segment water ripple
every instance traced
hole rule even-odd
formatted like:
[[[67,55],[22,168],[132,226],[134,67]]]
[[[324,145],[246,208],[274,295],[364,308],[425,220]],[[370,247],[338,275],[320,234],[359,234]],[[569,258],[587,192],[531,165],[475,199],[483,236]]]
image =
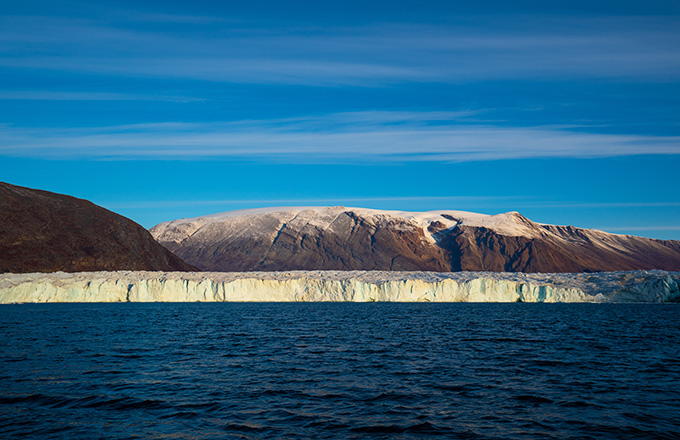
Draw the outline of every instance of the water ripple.
[[[394,304],[267,304],[68,304],[0,306],[0,326],[4,339],[0,352],[0,430],[3,438],[88,439],[105,437],[113,439],[147,438],[168,439],[367,439],[453,438],[468,439],[680,439],[680,354],[678,305]]]

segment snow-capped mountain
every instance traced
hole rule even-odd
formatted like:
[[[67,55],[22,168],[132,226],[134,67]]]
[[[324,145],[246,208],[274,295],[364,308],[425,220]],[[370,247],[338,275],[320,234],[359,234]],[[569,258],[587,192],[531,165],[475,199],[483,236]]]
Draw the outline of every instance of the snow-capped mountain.
[[[651,269],[680,270],[680,241],[667,241],[606,233],[601,231],[535,223],[515,211],[494,216],[458,211],[403,212],[339,207],[290,207],[235,211],[162,223],[149,230],[155,239],[189,263],[205,270],[216,271],[337,270],[468,271],[523,272],[573,272]]]

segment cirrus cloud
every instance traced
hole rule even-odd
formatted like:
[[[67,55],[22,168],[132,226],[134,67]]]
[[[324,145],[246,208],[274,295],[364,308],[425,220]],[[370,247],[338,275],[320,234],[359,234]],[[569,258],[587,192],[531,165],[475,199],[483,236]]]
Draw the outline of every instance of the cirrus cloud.
[[[338,160],[399,161],[469,161],[548,157],[604,157],[651,154],[680,154],[680,137],[641,135],[592,133],[581,127],[550,126],[512,127],[469,122],[470,112],[412,112],[366,111],[280,119],[235,121],[215,123],[181,123],[176,122],[76,128],[25,128],[6,125],[0,127],[0,154],[7,156],[52,158],[177,159],[219,157],[264,158],[297,162],[326,162]]]

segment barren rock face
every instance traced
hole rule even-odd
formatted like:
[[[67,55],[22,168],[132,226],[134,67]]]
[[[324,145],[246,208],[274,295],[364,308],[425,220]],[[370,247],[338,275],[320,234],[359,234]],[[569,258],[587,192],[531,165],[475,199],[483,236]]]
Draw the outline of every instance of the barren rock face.
[[[84,200],[68,196],[16,186],[0,182],[0,272],[34,272],[120,270],[141,270],[186,271],[197,270],[156,242],[144,228],[128,219]]]
[[[318,270],[383,270],[531,272],[580,272],[649,269],[680,270],[680,242],[610,234],[599,231],[569,227],[537,224],[517,213],[509,213],[493,216],[455,211],[436,211],[421,213],[370,210],[357,208],[332,207],[328,208],[286,208],[238,211],[159,224],[150,230],[156,239],[190,263],[204,270],[223,271]]]

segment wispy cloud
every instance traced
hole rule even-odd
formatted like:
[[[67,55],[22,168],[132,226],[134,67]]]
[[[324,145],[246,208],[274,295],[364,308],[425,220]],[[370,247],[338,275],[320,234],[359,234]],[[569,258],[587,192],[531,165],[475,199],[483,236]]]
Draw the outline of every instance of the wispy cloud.
[[[294,161],[333,161],[339,159],[397,161],[409,160],[468,161],[544,157],[603,157],[650,154],[680,154],[680,137],[592,133],[580,128],[547,126],[515,127],[469,123],[466,112],[376,112],[341,113],[305,118],[236,121],[220,123],[165,123],[77,128],[24,128],[5,125],[0,127],[0,154],[8,156],[59,158],[157,158],[172,159],[218,157],[239,157],[284,159]]]
[[[0,100],[17,100],[40,101],[150,101],[173,102],[191,102],[204,101],[204,99],[195,98],[183,96],[131,94],[119,93],[97,92],[77,92],[41,91],[36,90],[32,91],[0,91]]]
[[[627,231],[680,231],[680,225],[667,225],[665,226],[633,226],[599,227],[594,229],[616,232]]]
[[[151,30],[134,26],[136,17],[124,26],[90,20],[41,17],[0,17],[0,68],[38,69],[163,78],[185,78],[225,82],[372,86],[404,82],[456,82],[494,79],[625,78],[673,80],[680,78],[680,24],[676,17],[609,17],[598,20],[571,19],[555,20],[544,17],[520,17],[503,23],[461,24],[438,26],[388,24],[354,27],[317,28],[309,27],[270,27],[238,23],[221,23],[210,26],[210,20],[203,17],[181,17],[160,15],[147,17],[151,21],[204,24],[206,28]]]
[[[485,203],[520,199],[520,196],[408,196],[406,197],[341,197],[281,199],[236,199],[214,200],[161,200],[126,202],[102,202],[102,204],[111,209],[138,209],[167,208],[230,205],[242,206],[247,205],[253,205],[258,207],[271,205],[290,206],[298,204],[302,206],[309,206],[315,204],[332,205],[341,204],[387,202],[430,202],[439,201],[453,203]]]
[[[540,202],[542,203],[526,204],[521,206],[534,208],[538,207],[543,208],[600,208],[604,209],[617,208],[676,208],[680,207],[680,202],[592,202],[588,203],[582,202]]]
[[[240,21],[216,16],[194,15],[189,15],[169,14],[154,12],[156,13],[147,13],[136,10],[107,9],[106,12],[107,17],[114,18],[121,20],[133,22],[150,23],[184,24],[201,25],[218,24],[222,25],[232,23],[237,23]]]

